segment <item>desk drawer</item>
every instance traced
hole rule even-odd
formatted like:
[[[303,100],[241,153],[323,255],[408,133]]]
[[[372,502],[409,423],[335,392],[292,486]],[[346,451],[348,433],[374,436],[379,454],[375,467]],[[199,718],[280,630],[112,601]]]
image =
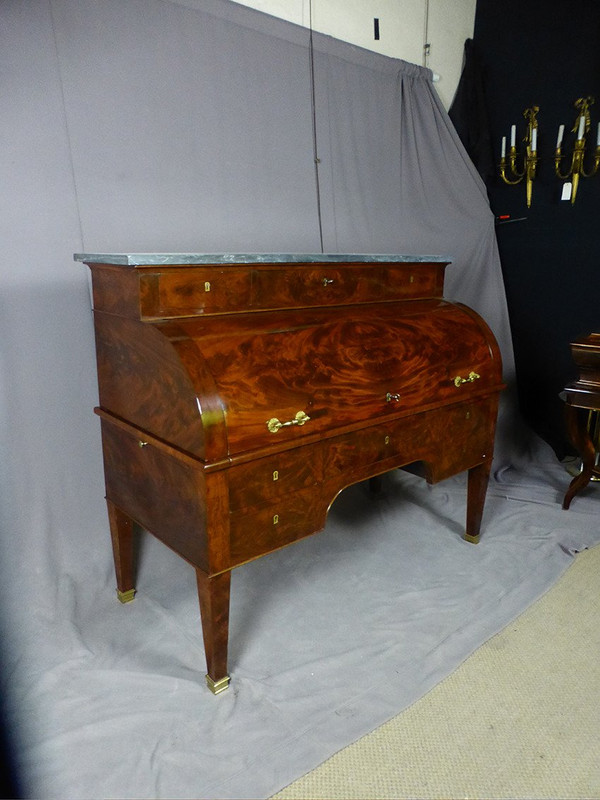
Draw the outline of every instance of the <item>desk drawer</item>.
[[[351,473],[355,469],[359,470],[364,465],[370,465],[376,462],[385,460],[398,454],[400,442],[398,436],[398,423],[392,423],[376,425],[367,429],[336,437],[326,442],[324,458],[324,474],[328,476],[338,473]]]
[[[232,512],[248,508],[256,508],[277,499],[317,484],[321,481],[322,469],[321,449],[319,445],[312,445],[301,449],[282,453],[230,468],[228,472],[229,488],[229,504]]]
[[[183,267],[179,269],[171,269],[167,272],[142,274],[140,278],[140,303],[142,317],[163,319],[224,312],[243,311],[249,307],[251,294],[251,272],[247,269],[207,267]]]
[[[337,475],[347,476],[349,482],[362,479],[369,474],[375,474],[374,465],[380,462],[388,462],[386,468],[408,464],[415,461],[424,461],[430,468],[430,474],[433,480],[439,480],[467,469],[492,456],[494,429],[497,410],[497,395],[483,399],[445,407],[374,426],[366,430],[334,438],[325,445],[323,472],[328,478]]]
[[[441,297],[443,290],[444,264],[408,263],[389,265],[320,265],[316,267],[303,266],[291,267],[265,267],[253,271],[252,306],[261,309],[274,308],[322,306],[432,297]]]
[[[311,487],[285,496],[265,507],[235,512],[230,515],[230,539],[231,567],[275,550],[320,530],[325,526],[328,503],[320,497],[320,492]]]
[[[320,266],[315,268],[309,267],[284,267],[256,270],[253,275],[253,292],[252,305],[258,309],[336,305],[361,302],[374,298],[379,289],[378,270],[359,267]]]
[[[379,278],[381,286],[380,300],[394,300],[437,297],[442,297],[443,291],[445,264],[434,263],[403,264],[399,269],[398,265],[381,266]]]

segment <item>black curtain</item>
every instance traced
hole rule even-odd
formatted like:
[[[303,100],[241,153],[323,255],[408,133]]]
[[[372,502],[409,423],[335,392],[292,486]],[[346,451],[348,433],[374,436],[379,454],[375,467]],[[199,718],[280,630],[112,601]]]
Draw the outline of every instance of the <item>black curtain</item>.
[[[525,183],[509,187],[496,176],[487,183],[492,209],[496,215],[508,215],[513,221],[496,226],[513,336],[520,407],[528,424],[552,446],[559,458],[573,451],[565,431],[563,406],[558,394],[577,374],[568,344],[578,337],[600,329],[600,261],[597,230],[600,207],[600,177],[581,180],[575,204],[560,199],[562,183],[554,174],[554,154],[559,123],[565,125],[564,151],[571,154],[575,137],[571,131],[577,112],[573,105],[578,97],[594,96],[588,149],[594,150],[600,109],[600,3],[592,0],[505,0],[501,3],[478,1],[473,48],[469,48],[472,63],[479,59],[477,84],[482,76],[495,160],[499,163],[501,136],[509,137],[511,124],[517,124],[517,143],[521,151],[525,124],[522,111],[534,105],[539,106],[538,167],[531,208],[526,208]],[[464,96],[457,98],[456,114],[464,115]],[[482,87],[470,96],[480,103]],[[464,80],[469,85],[475,82],[472,75]],[[477,120],[483,119],[483,112],[477,111]]]
[[[466,150],[487,187],[495,180],[496,173],[491,136],[491,130],[486,97],[484,63],[477,46],[471,38],[465,41],[464,52],[463,69],[449,115]]]

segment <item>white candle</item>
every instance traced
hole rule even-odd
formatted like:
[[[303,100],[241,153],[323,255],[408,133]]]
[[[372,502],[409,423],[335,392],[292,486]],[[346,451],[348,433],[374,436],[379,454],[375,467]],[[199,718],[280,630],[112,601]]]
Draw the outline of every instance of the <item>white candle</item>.
[[[531,152],[535,152],[537,149],[537,128],[534,127],[532,130],[531,141]]]
[[[559,125],[558,134],[556,145],[556,149],[559,149],[561,145],[563,139],[564,131],[564,124]]]
[[[579,119],[578,139],[582,139],[584,134],[585,122],[585,116],[581,115]]]
[[[501,150],[501,158],[504,159],[506,154],[506,137],[504,136],[502,137]],[[599,124],[599,137],[600,135],[600,122]]]
[[[600,122],[598,123],[597,136],[597,147],[600,147]]]
[[[511,147],[515,147],[516,143],[516,125],[512,125],[511,128]]]

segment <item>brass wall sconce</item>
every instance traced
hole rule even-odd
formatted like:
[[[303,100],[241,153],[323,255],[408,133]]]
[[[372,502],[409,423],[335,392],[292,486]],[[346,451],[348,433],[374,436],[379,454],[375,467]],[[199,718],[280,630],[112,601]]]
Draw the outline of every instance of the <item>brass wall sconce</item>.
[[[571,164],[566,174],[561,171],[561,160],[565,157],[562,153],[561,147],[564,133],[564,125],[559,126],[555,155],[555,173],[562,181],[572,180],[571,203],[575,201],[580,176],[587,178],[595,175],[600,165],[600,122],[598,128],[596,146],[593,164],[589,170],[585,170],[584,165],[586,138],[591,126],[589,108],[594,102],[594,97],[578,98],[574,105],[579,111],[572,131],[577,136],[571,158]]]
[[[519,183],[525,178],[526,186],[527,207],[531,207],[533,181],[535,180],[538,160],[537,151],[537,134],[538,124],[536,116],[539,110],[539,106],[533,106],[523,111],[524,118],[528,121],[525,135],[523,139],[525,146],[525,153],[521,156],[522,160],[521,168],[517,163],[519,156],[516,146],[516,125],[512,125],[510,147],[508,159],[506,157],[506,137],[502,138],[500,167],[500,176],[507,185],[515,185]],[[510,170],[507,176],[507,165]]]

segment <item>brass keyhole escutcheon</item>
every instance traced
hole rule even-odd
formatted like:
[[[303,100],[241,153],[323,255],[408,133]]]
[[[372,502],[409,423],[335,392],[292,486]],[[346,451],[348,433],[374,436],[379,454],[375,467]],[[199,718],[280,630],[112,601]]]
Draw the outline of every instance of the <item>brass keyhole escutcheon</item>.
[[[274,470],[272,474],[272,477],[273,481],[277,481],[279,479],[279,475],[278,470]]]
[[[279,523],[279,515],[277,514],[276,513],[273,517],[273,524],[275,525]]]

